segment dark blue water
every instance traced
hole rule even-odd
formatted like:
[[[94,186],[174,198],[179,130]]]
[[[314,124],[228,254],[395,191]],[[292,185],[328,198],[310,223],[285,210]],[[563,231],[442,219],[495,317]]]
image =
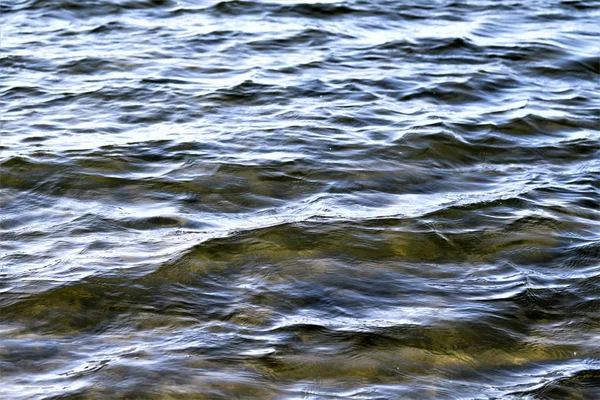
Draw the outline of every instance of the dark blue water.
[[[1,135],[0,392],[2,399],[597,399],[600,391],[600,1],[524,1],[283,1],[7,0],[1,3],[0,107]]]

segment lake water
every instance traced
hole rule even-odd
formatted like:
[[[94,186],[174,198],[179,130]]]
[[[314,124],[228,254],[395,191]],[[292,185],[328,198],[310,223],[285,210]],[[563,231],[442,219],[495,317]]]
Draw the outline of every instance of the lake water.
[[[600,1],[436,0],[321,1],[5,0],[1,6],[1,169],[0,362],[2,399],[600,399]]]

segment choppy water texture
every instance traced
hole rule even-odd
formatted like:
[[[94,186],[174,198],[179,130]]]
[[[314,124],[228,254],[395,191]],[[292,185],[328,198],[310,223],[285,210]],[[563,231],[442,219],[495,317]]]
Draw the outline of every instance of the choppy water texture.
[[[185,399],[435,399],[465,398],[600,399],[600,89],[600,1],[373,1],[307,2],[92,0],[7,0],[2,3],[1,83],[2,263],[0,274],[2,399]]]

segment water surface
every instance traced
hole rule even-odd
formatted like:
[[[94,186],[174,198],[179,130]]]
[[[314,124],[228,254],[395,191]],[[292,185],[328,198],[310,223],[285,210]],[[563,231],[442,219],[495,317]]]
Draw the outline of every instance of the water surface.
[[[2,399],[154,398],[159,399],[334,399],[466,398],[600,399],[600,49],[600,1],[419,1],[413,0],[285,1],[7,0],[1,4],[1,239],[0,290]]]

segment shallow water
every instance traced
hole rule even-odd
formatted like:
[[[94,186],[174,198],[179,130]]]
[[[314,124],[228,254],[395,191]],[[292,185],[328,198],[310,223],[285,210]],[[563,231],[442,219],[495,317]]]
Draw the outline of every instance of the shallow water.
[[[0,363],[3,399],[155,398],[231,399],[235,398],[312,399],[478,398],[600,399],[600,47],[600,1],[413,1],[405,0],[301,2],[113,0],[90,1],[10,0],[2,3],[1,84],[1,329]]]

